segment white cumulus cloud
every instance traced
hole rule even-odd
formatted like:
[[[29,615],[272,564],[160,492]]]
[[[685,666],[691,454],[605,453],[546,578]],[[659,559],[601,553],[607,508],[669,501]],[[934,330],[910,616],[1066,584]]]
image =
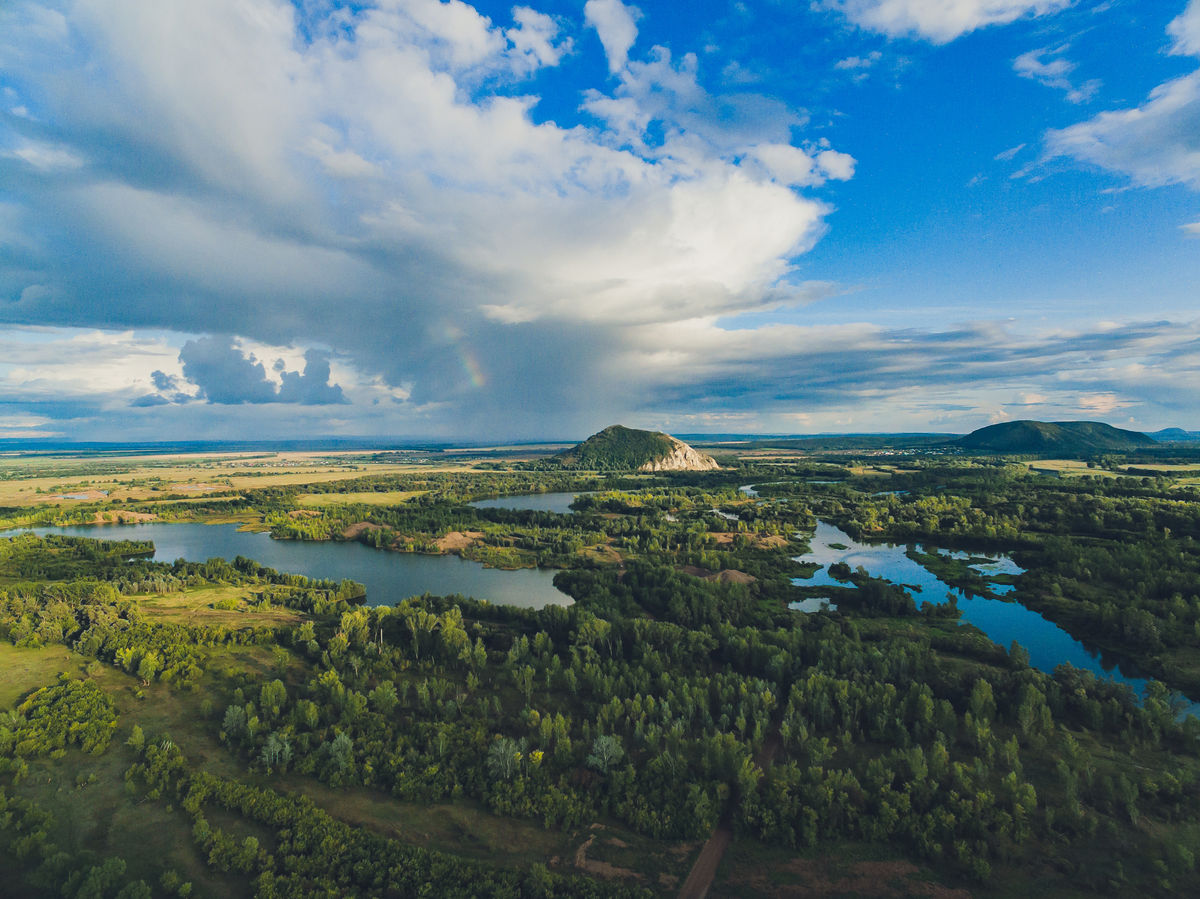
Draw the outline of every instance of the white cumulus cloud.
[[[606,53],[611,73],[617,73],[625,66],[629,52],[637,37],[638,31],[636,23],[642,14],[636,7],[626,5],[619,0],[588,0],[584,8],[585,18],[588,24],[596,30]]]
[[[938,44],[946,43],[974,30],[991,25],[1006,24],[1026,16],[1039,16],[1056,12],[1070,5],[1073,0],[823,0],[824,6],[839,11],[857,25],[895,37],[904,36],[920,37]]]
[[[1146,102],[1135,108],[1103,112],[1091,119],[1047,134],[1047,147],[1050,154],[1066,156],[1126,175],[1139,185],[1152,187],[1176,183],[1200,190],[1200,70],[1157,86],[1150,94]]]
[[[15,235],[22,264],[0,268],[0,324],[173,333],[175,354],[190,339],[232,365],[225,347],[327,347],[330,356],[289,359],[284,370],[346,389],[337,414],[362,434],[383,427],[358,406],[379,401],[396,422],[436,420],[460,433],[503,425],[526,433],[544,419],[560,434],[633,328],[802,303],[806,294],[792,282],[797,258],[821,238],[829,206],[804,190],[853,175],[854,159],[821,141],[804,141],[805,117],[776,99],[752,93],[715,94],[702,87],[697,57],[657,47],[641,60],[628,57],[637,32],[633,7],[596,0],[586,8],[618,76],[585,96],[588,124],[566,127],[536,118],[530,76],[551,78],[571,45],[562,22],[524,5],[497,23],[463,2],[397,0],[347,11],[277,0],[53,0],[48,4],[19,1],[0,7],[0,63],[9,89],[37,115],[41,156],[0,157],[0,236]],[[158,406],[163,415],[233,422],[237,408],[197,403]],[[21,147],[20,120],[0,119],[0,146]],[[533,410],[519,423],[501,411],[515,404]],[[182,375],[158,358],[150,370]]]
[[[1168,33],[1174,40],[1171,52],[1182,55],[1195,55],[1200,56],[1200,0],[1191,0],[1184,11],[1169,24],[1167,29]]]
[[[1046,136],[1047,153],[1052,156],[1067,156],[1125,175],[1138,185],[1150,187],[1179,183],[1200,191],[1200,74],[1198,70],[1154,87],[1145,101],[1137,107],[1103,112],[1091,119],[1065,128],[1048,132]],[[1167,30],[1174,40],[1171,50],[1175,54],[1200,56],[1200,0],[1192,0],[1183,12],[1170,23]]]
[[[1069,44],[1053,48],[1045,47],[1029,51],[1017,57],[1013,64],[1014,71],[1022,77],[1033,80],[1046,86],[1064,91],[1070,103],[1081,103],[1091,99],[1102,84],[1098,79],[1090,79],[1077,85],[1071,77],[1077,66],[1063,55],[1069,48]]]

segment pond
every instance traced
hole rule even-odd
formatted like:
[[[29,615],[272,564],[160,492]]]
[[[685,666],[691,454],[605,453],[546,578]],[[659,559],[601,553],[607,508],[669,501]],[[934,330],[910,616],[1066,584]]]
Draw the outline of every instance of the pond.
[[[588,492],[554,492],[548,493],[508,496],[471,502],[470,506],[481,509],[492,508],[551,512],[561,514],[571,514],[570,504],[579,496],[592,495]]]
[[[829,523],[819,521],[808,552],[794,560],[824,566],[810,578],[793,578],[792,584],[806,587],[851,586],[846,582],[837,580],[828,573],[830,565],[841,561],[853,569],[860,566],[870,574],[908,588],[918,607],[930,602],[941,603],[954,595],[963,620],[973,625],[1006,650],[1014,640],[1028,651],[1032,666],[1051,674],[1057,665],[1065,662],[1100,677],[1129,685],[1138,695],[1144,695],[1147,682],[1129,664],[1102,657],[1040,614],[1016,602],[968,595],[944,582],[927,569],[907,556],[905,546],[890,544],[863,544]],[[999,556],[970,566],[986,578],[1024,573],[1009,557]],[[935,552],[964,561],[980,558],[971,554],[917,547],[919,551]],[[1011,584],[989,584],[990,591],[1000,595],[1014,589]],[[1193,704],[1186,712],[1200,715],[1200,705]],[[816,610],[810,600],[807,607],[792,605],[802,611]]]
[[[36,534],[54,533],[99,539],[148,540],[155,544],[154,560],[172,562],[179,558],[201,562],[215,556],[230,560],[240,555],[280,571],[333,580],[350,579],[363,584],[367,589],[366,604],[376,606],[394,604],[410,596],[426,593],[445,595],[456,593],[493,603],[535,608],[551,605],[569,605],[573,600],[553,586],[554,571],[541,569],[501,570],[452,555],[428,555],[377,550],[355,542],[278,541],[268,534],[239,531],[237,524],[156,523],[32,528]]]

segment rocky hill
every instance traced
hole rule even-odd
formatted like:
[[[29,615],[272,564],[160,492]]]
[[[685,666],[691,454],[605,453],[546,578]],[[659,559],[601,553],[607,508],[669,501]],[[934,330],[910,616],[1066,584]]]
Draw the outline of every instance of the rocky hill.
[[[555,457],[554,461],[563,468],[609,471],[616,470],[634,470],[651,472],[668,471],[697,471],[712,470],[720,468],[713,458],[664,433],[627,428],[619,424],[604,429],[573,448]]]
[[[966,450],[1001,453],[1078,455],[1095,452],[1128,451],[1156,445],[1156,441],[1142,433],[1117,428],[1101,422],[1083,421],[1047,422],[1020,420],[993,425],[979,429],[951,443]]]

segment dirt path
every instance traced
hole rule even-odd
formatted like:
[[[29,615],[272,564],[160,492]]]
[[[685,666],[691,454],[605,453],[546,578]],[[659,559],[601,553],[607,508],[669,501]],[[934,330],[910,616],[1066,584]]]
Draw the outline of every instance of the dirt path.
[[[714,830],[704,845],[678,895],[680,899],[703,899],[709,890],[719,864],[733,837],[731,822],[722,820]]]
[[[732,821],[733,811],[738,802],[733,802],[730,806],[704,845],[678,895],[678,899],[703,899],[708,893],[720,862],[733,839]],[[772,763],[782,742],[779,732],[775,727],[755,757],[754,762],[765,771]]]

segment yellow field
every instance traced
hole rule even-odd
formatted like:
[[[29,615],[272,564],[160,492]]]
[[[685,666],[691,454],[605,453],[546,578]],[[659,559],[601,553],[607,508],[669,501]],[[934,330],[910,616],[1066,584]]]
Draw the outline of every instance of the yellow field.
[[[854,465],[848,466],[848,470],[854,475],[859,476],[877,476],[892,475],[898,473],[898,469],[893,466],[881,465]]]
[[[372,462],[360,453],[289,453],[283,452],[210,456],[176,454],[157,456],[103,456],[74,458],[14,457],[0,458],[0,472],[8,476],[0,480],[0,505],[20,506],[50,504],[69,506],[105,500],[146,501],[182,494],[189,500],[206,498],[216,493],[272,486],[300,485],[352,479],[366,475],[461,470],[470,467],[463,463],[446,462],[435,465],[420,465]]]
[[[1029,461],[1022,463],[1031,470],[1053,472],[1061,477],[1072,477],[1086,475],[1097,475],[1107,477],[1116,477],[1120,473],[1100,468],[1088,468],[1085,461],[1065,459],[1067,460],[1045,460]]]
[[[308,507],[322,507],[335,505],[356,503],[385,506],[401,504],[416,496],[423,495],[429,491],[389,491],[387,492],[358,492],[340,493],[300,494],[297,498],[298,505]]]
[[[1130,466],[1126,466],[1123,470],[1127,470],[1130,468],[1141,470],[1149,470],[1167,472],[1179,472],[1194,473],[1200,475],[1200,466],[1194,463],[1169,464],[1165,463],[1159,464],[1138,464]]]

